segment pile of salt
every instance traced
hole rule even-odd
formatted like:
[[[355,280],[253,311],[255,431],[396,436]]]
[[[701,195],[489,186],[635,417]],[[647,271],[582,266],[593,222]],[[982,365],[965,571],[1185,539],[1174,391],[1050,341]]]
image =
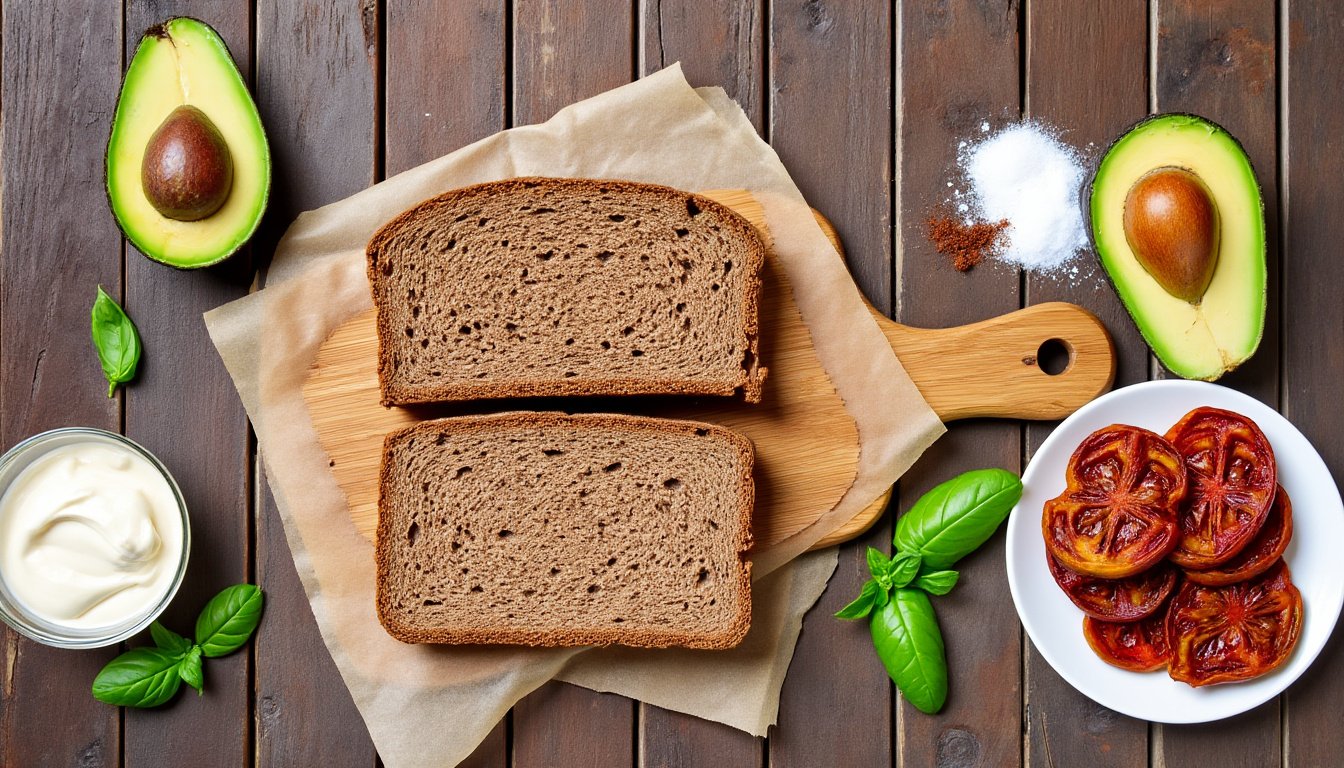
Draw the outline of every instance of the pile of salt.
[[[1010,227],[1004,234],[1004,245],[996,253],[996,258],[1033,272],[1052,272],[1067,264],[1077,252],[1087,249],[1088,241],[1081,213],[1079,191],[1085,174],[1078,153],[1038,126],[1030,123],[1021,123],[1007,127],[966,149],[959,161],[968,186],[969,205],[961,210],[975,219],[990,221],[1008,220]]]

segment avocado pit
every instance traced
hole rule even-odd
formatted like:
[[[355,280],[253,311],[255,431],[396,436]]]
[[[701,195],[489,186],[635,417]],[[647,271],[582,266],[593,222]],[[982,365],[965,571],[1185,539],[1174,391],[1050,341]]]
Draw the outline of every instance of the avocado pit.
[[[1188,169],[1166,165],[1148,172],[1135,181],[1124,200],[1123,229],[1129,246],[1138,262],[1169,294],[1192,304],[1200,303],[1212,279],[1217,263],[1220,240],[1219,214],[1211,193],[1202,180]]]
[[[204,112],[192,105],[181,105],[171,112],[151,137],[146,147],[141,169],[141,180],[146,199],[162,216],[181,221],[197,221],[210,216],[220,209],[228,197],[233,181],[233,161],[228,146],[219,130]]]

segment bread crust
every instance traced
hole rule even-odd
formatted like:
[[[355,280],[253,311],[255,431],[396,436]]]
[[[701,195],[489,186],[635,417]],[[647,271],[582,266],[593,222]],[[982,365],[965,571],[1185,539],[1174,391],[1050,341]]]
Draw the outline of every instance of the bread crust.
[[[620,644],[635,647],[660,648],[725,649],[737,646],[747,634],[751,623],[751,562],[745,556],[752,546],[751,519],[756,496],[753,475],[754,449],[749,438],[718,425],[694,421],[614,414],[568,414],[560,412],[515,411],[493,414],[454,417],[424,421],[386,435],[379,474],[379,517],[375,545],[376,577],[376,604],[379,621],[392,638],[408,643],[471,644],[514,644],[552,647]],[[526,630],[485,627],[415,627],[400,623],[391,603],[393,597],[387,584],[396,564],[388,543],[394,535],[392,515],[384,514],[395,465],[388,457],[398,443],[412,436],[437,433],[446,427],[463,431],[495,427],[558,427],[570,429],[597,428],[666,434],[698,434],[702,431],[729,442],[739,454],[738,502],[739,524],[735,543],[740,565],[736,582],[740,609],[729,626],[714,634],[693,634],[672,629],[657,631],[644,628],[589,627],[560,630]]]
[[[377,311],[378,351],[378,373],[382,405],[390,406],[491,399],[566,396],[635,395],[661,394],[734,396],[740,389],[746,402],[759,404],[768,369],[760,364],[759,335],[759,308],[766,249],[763,239],[750,222],[730,208],[704,196],[666,186],[625,180],[521,177],[457,188],[426,200],[402,212],[374,233],[366,248],[366,269]],[[743,354],[741,375],[733,382],[613,378],[530,380],[497,380],[483,383],[400,386],[393,380],[393,351],[388,341],[398,333],[380,304],[377,287],[383,278],[376,264],[384,245],[424,209],[449,204],[459,199],[480,194],[506,194],[523,187],[540,185],[564,186],[578,193],[594,193],[601,187],[618,189],[630,194],[649,193],[692,198],[700,209],[714,212],[739,236],[747,262],[743,268],[747,280],[742,309],[747,346]]]

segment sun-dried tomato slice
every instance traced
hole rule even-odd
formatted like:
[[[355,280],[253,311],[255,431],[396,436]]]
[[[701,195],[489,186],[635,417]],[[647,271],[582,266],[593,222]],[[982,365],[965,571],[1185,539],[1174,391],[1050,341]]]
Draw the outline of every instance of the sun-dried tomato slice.
[[[1184,568],[1198,570],[1211,569],[1231,559],[1251,541],[1262,526],[1275,496],[1277,473],[1272,447],[1256,424],[1245,416],[1226,410],[1203,407],[1190,412],[1168,431],[1166,437],[1184,458],[1190,486],[1188,503],[1179,517],[1181,537],[1171,559]]]
[[[1170,649],[1164,623],[1165,616],[1161,611],[1136,622],[1112,622],[1099,620],[1089,616],[1084,619],[1083,629],[1086,640],[1098,657],[1110,664],[1130,671],[1147,672],[1167,666],[1170,658]]]
[[[1180,454],[1162,437],[1148,430],[1126,425],[1111,425],[1088,436],[1076,449],[1068,464],[1065,492],[1045,504],[1042,523],[1047,552],[1074,573],[1108,579],[1120,579],[1143,572],[1168,555],[1178,542],[1177,508],[1186,495],[1186,474]]]
[[[1151,615],[1165,602],[1177,583],[1179,570],[1167,563],[1160,563],[1147,571],[1124,579],[1111,580],[1081,575],[1067,569],[1054,558],[1047,554],[1048,567],[1057,584],[1073,603],[1086,614],[1100,620],[1112,622],[1134,622]]]
[[[1173,600],[1167,614],[1166,625],[1172,654],[1169,669],[1172,678],[1196,687],[1255,678],[1276,669],[1289,657],[1299,638],[1303,615],[1301,594],[1293,584],[1286,564],[1280,559],[1265,573],[1253,580],[1220,587],[1206,587],[1186,581]]]
[[[1184,572],[1189,580],[1204,586],[1222,586],[1251,579],[1269,569],[1283,554],[1291,538],[1293,526],[1291,502],[1283,488],[1279,485],[1274,502],[1264,523],[1256,537],[1231,559],[1216,568],[1202,571],[1188,570]]]

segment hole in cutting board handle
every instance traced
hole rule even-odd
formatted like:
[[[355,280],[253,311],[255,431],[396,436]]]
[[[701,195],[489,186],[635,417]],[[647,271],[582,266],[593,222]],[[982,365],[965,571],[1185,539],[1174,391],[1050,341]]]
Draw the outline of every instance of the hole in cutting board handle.
[[[1065,373],[1071,368],[1074,361],[1075,352],[1072,346],[1065,341],[1057,338],[1051,338],[1043,342],[1037,350],[1036,363],[1042,372],[1050,376],[1055,376]]]

